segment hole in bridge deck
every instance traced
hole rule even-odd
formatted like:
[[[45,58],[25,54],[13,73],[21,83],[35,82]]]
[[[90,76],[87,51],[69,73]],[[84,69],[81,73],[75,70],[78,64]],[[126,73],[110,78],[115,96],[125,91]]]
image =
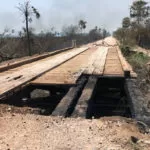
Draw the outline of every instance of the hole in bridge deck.
[[[106,116],[116,116],[131,117],[131,114],[129,106],[128,101],[124,88],[124,80],[120,78],[121,79],[112,79],[106,78],[102,78],[98,80],[97,86],[95,90],[95,94],[94,94],[92,99],[89,102],[87,114],[87,118],[93,118],[91,117],[98,118]]]
[[[98,118],[106,116],[115,116],[132,117],[131,114],[127,98],[124,87],[124,79],[120,78],[100,78],[98,81],[92,97],[90,101],[89,99],[87,114],[85,109],[86,118],[89,119],[93,117]],[[6,107],[9,108],[9,105],[12,106],[12,110],[13,112],[22,113],[29,113],[45,115],[51,115],[64,96],[65,96],[69,89],[69,87],[65,88],[59,87],[55,88],[55,86],[50,88],[52,89],[40,87],[38,88],[40,89],[46,89],[44,90],[37,90],[32,92],[31,97],[30,99],[26,99],[26,96],[24,96],[25,92],[21,91],[24,93],[19,93],[16,95],[7,100],[4,100],[4,104],[10,104]],[[72,103],[74,104],[73,108],[76,107],[76,103]],[[14,105],[15,108],[13,108]]]
[[[28,98],[28,95],[25,94],[25,91],[20,92],[16,94],[8,99],[2,101],[1,103],[3,106],[3,110],[1,111],[8,111],[14,113],[27,113],[43,115],[51,115],[51,114],[61,100],[64,96],[68,90],[69,89],[61,89],[63,88],[58,89],[55,93],[53,90],[47,90],[47,88],[43,90],[39,88],[40,89],[34,89],[30,94],[30,96],[32,97]],[[54,87],[53,89],[55,89]],[[29,94],[28,92],[27,94]]]

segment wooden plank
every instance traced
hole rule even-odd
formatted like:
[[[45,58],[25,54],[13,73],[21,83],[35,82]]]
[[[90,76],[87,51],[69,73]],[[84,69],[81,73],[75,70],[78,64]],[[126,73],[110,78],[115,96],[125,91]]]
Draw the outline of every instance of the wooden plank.
[[[81,117],[86,118],[87,114],[88,115],[87,113],[89,101],[90,101],[93,95],[95,87],[96,87],[96,84],[98,79],[95,77],[89,77],[89,79],[84,89],[83,90],[81,95],[76,106],[74,111],[72,115],[74,117]]]
[[[86,68],[83,73],[84,74],[92,74],[94,70],[94,65],[93,65],[95,61],[96,57],[98,54],[98,48],[97,50],[93,52],[93,53],[88,60],[88,63]]]
[[[86,74],[93,75],[91,74],[101,75],[103,71],[106,57],[108,49],[107,51],[107,48],[103,47],[99,47],[97,50],[97,51],[94,52],[90,58],[88,62],[89,62],[87,67],[83,73]]]
[[[64,49],[58,50],[52,52],[44,53],[46,54],[37,55],[27,58],[24,59],[23,57],[23,60],[20,60],[15,62],[9,63],[2,65],[0,65],[0,72],[8,70],[13,68],[18,67],[22,65],[27,64],[32,62],[37,61],[41,59],[43,59],[47,57],[52,56],[65,51],[72,49],[74,47],[71,47],[67,48]]]
[[[105,48],[104,46],[103,51],[103,52],[97,59],[94,66],[95,66],[95,68],[93,74],[94,75],[102,75],[103,73],[106,60],[106,57],[108,52],[108,48]]]
[[[53,112],[52,115],[55,116],[62,116],[66,117],[72,112],[70,112],[71,110],[69,109],[72,109],[72,105],[75,103],[76,103],[77,100],[80,95],[81,92],[87,80],[86,78],[82,77],[78,84],[74,87],[70,88],[67,94],[65,95],[56,108]]]
[[[118,54],[122,67],[123,68],[125,77],[131,77],[136,78],[137,76],[137,74],[133,71],[132,67],[123,56],[119,47],[117,47],[117,50]]]
[[[50,58],[52,57],[50,57],[31,64],[25,65],[23,67],[19,67],[17,68],[18,70],[13,71],[13,68],[11,73],[11,71],[7,72],[0,73],[0,87],[1,85],[0,92],[0,97],[9,92],[15,88],[27,84],[25,83],[29,82],[37,77],[50,70],[53,69],[58,66],[72,58],[87,50],[89,48],[79,48],[68,52],[60,54],[60,55]]]
[[[30,83],[33,85],[55,85],[53,84],[61,85],[65,84],[66,85],[72,85],[76,84],[76,83],[78,79],[81,75],[84,70],[87,66],[87,61],[91,55],[96,49],[97,48],[92,48],[82,53],[70,60],[64,63],[58,67],[44,74]]]
[[[111,48],[109,48],[106,60],[105,67],[104,71],[103,76],[118,76],[123,77],[124,75],[123,69],[119,58],[118,55],[117,51],[115,47]]]

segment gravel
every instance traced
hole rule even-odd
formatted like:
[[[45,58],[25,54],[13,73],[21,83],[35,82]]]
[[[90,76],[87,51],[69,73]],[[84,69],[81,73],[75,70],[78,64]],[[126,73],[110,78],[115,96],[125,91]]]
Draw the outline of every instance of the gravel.
[[[130,150],[135,149],[135,147],[139,148],[143,150],[148,150],[150,146],[149,141],[150,135],[140,133],[138,128],[133,120],[119,117],[110,117],[98,119],[89,120],[78,118],[77,119],[73,118],[66,118],[45,116],[26,114],[16,114],[7,113],[1,114],[0,121],[0,150],[50,150],[97,150],[101,149],[112,150]],[[141,141],[136,144],[131,142],[131,136],[134,136]],[[147,142],[140,142],[145,141]]]

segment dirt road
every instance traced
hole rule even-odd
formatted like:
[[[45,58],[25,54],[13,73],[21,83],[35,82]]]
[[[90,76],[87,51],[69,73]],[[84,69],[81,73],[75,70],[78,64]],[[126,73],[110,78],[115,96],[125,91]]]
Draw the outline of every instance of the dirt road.
[[[132,120],[123,118],[116,117],[110,118],[102,118],[98,120],[90,120],[67,118],[69,119],[60,118],[31,115],[26,115],[12,114],[6,113],[8,114],[1,114],[0,121],[0,150],[80,150],[96,150],[100,149],[105,150],[103,149],[110,150],[133,150],[137,149],[141,150],[148,150],[150,146],[150,136],[140,133],[134,122]],[[131,140],[131,135],[139,139],[138,143],[133,143]]]

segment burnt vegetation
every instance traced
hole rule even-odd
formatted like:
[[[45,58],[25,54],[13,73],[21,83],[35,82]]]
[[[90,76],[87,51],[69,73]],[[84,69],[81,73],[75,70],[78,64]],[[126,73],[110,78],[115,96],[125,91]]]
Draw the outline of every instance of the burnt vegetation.
[[[149,89],[150,77],[149,60],[150,62],[149,48],[150,50],[150,7],[148,2],[143,0],[135,0],[130,7],[129,14],[130,15],[122,19],[122,26],[116,30],[113,34],[119,41],[120,43],[120,47],[124,55],[132,66],[138,75],[137,82],[140,88],[144,93],[148,93]],[[143,50],[147,52],[147,53],[140,52],[137,50],[138,48]]]
[[[45,32],[46,31],[41,31],[41,32],[37,34],[37,33],[33,26],[31,26],[33,19],[37,19],[42,18],[42,15],[40,14],[40,10],[39,10],[33,6],[32,6],[30,1],[27,1],[17,6],[18,12],[18,13],[22,14],[22,20],[25,25],[26,26],[21,28],[23,29],[19,32],[12,29],[5,29],[3,33],[0,34],[0,62],[3,61],[21,57],[26,56],[30,56],[35,54],[39,54],[45,52],[49,52],[54,50],[61,49],[72,46],[72,40],[75,40],[78,46],[104,38],[110,35],[110,33],[105,29],[96,26],[92,29],[89,31],[85,31],[88,25],[88,22],[82,19],[78,21],[75,25],[71,24],[67,26],[62,27],[62,31],[58,31],[54,28],[56,27],[51,27]]]
[[[114,35],[121,43],[122,44],[128,46],[133,46],[137,45],[144,48],[150,48],[150,12],[150,8],[149,3],[143,0],[135,0],[130,7],[130,9],[129,16],[123,18],[122,23],[122,27],[118,28],[114,33]]]

